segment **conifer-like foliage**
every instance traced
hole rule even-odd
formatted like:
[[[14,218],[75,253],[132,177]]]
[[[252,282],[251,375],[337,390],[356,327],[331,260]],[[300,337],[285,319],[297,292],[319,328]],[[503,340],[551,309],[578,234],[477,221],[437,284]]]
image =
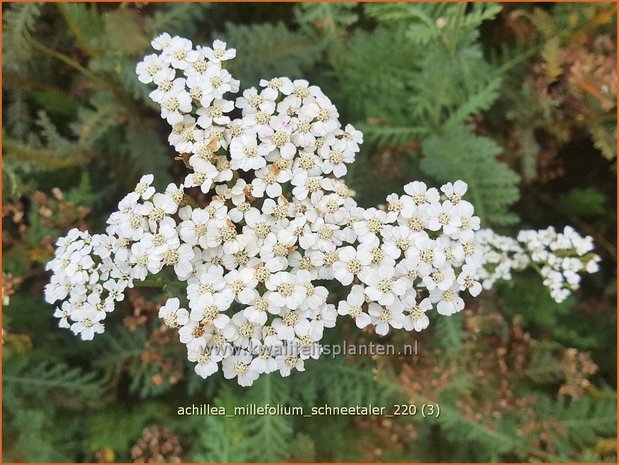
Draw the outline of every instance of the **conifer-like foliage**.
[[[616,462],[616,224],[616,67],[615,4],[608,3],[568,4],[422,3],[362,4],[349,3],[263,4],[189,3],[157,4],[3,3],[3,461],[129,461],[150,456],[166,462],[165,444],[180,444],[183,461],[541,461]],[[182,160],[175,160],[167,141],[168,130],[135,75],[135,65],[148,50],[150,38],[166,30],[205,44],[219,37],[239,51],[230,71],[248,88],[262,78],[285,75],[317,83],[339,108],[342,118],[364,131],[365,145],[346,178],[361,206],[375,205],[413,179],[434,184],[463,178],[483,225],[508,233],[527,227],[570,224],[595,238],[603,269],[583,282],[582,289],[560,305],[553,302],[533,269],[514,276],[452,317],[436,319],[422,335],[392,334],[386,339],[344,324],[328,342],[392,344],[397,351],[415,344],[417,355],[341,355],[307,363],[307,371],[285,378],[263,377],[249,390],[228,385],[220,374],[203,381],[191,373],[175,335],[157,321],[158,307],[176,291],[173,287],[132,289],[98,340],[84,343],[54,328],[53,309],[40,297],[55,239],[73,227],[99,229],[122,195],[146,172],[155,173],[159,186],[182,179]],[[384,406],[391,415],[396,404],[417,406],[415,416],[310,416],[312,407]],[[234,415],[237,406],[302,407],[305,415]],[[179,407],[208,405],[223,408],[229,415],[179,415]],[[422,405],[439,405],[440,416],[421,416]],[[139,440],[148,433],[156,437],[146,445]]]

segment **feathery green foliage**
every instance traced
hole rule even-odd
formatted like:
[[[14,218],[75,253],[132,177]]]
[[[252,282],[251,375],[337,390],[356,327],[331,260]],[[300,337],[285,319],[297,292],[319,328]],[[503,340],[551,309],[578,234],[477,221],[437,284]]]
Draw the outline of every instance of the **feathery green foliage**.
[[[282,22],[274,24],[266,23],[247,26],[234,26],[228,23],[222,37],[228,42],[236,47],[238,58],[230,62],[230,72],[237,76],[245,86],[257,85],[260,79],[268,79],[278,76],[288,76],[292,78],[302,78],[304,71],[316,63],[320,55],[321,45],[302,34],[289,30]]]
[[[454,126],[437,135],[433,135],[424,141],[422,148],[423,155],[420,163],[421,169],[442,183],[458,177],[468,183],[470,194],[476,209],[476,213],[488,224],[500,225],[513,224],[516,220],[515,214],[506,211],[508,206],[518,199],[518,191],[515,186],[519,177],[504,164],[496,160],[503,149],[490,139],[473,134],[470,129],[464,126]]]

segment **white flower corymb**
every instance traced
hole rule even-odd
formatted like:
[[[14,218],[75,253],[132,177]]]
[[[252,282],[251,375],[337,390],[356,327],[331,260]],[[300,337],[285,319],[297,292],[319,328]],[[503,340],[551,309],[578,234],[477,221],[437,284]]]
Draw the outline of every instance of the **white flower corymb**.
[[[88,340],[104,331],[104,319],[124,297],[124,290],[157,275],[157,283],[174,281],[174,293],[160,309],[159,315],[165,324],[176,329],[198,376],[205,378],[222,369],[224,377],[247,387],[263,374],[277,372],[286,377],[294,370],[303,371],[305,360],[319,357],[324,330],[336,326],[338,315],[351,317],[358,329],[372,327],[379,336],[392,330],[421,331],[428,327],[430,311],[447,316],[464,309],[463,293],[474,296],[532,262],[537,264],[553,298],[560,302],[579,286],[581,273],[597,271],[599,258],[592,253],[593,242],[567,226],[564,230],[522,231],[515,240],[481,228],[472,204],[464,199],[468,186],[461,180],[445,184],[440,190],[417,181],[404,185],[404,193],[388,195],[384,208],[361,208],[342,179],[359,150],[364,136],[349,124],[342,128],[336,106],[319,89],[305,81],[281,77],[267,80],[235,97],[240,84],[221,64],[236,57],[236,51],[217,39],[211,47],[195,47],[188,39],[162,34],[151,42],[156,53],[148,55],[135,67],[139,81],[156,87],[149,96],[161,106],[161,115],[171,126],[169,141],[189,166],[183,184],[170,184],[163,193],[155,191],[153,174],[142,176],[134,191],[119,202],[118,210],[110,215],[106,233],[93,235],[74,229],[58,240],[54,258],[46,266],[52,273],[44,298],[51,303],[60,302],[54,313],[61,326]],[[337,307],[329,299],[330,293],[339,297]]]

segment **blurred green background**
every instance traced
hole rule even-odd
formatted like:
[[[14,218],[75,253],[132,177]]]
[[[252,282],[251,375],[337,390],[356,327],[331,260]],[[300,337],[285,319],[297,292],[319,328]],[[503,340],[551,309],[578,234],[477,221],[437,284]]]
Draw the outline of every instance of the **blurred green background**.
[[[341,4],[195,3],[49,4],[4,2],[3,7],[3,461],[539,461],[616,462],[616,16],[614,3],[562,4]],[[603,270],[585,278],[582,289],[560,306],[552,301],[534,271],[527,271],[474,300],[458,315],[433,320],[429,329],[417,336],[399,331],[383,339],[343,322],[326,339],[420,345],[417,357],[337,357],[306,363],[307,371],[285,378],[266,376],[248,390],[224,381],[220,373],[204,381],[193,373],[175,334],[161,327],[156,314],[162,295],[133,290],[108,321],[106,333],[87,343],[56,327],[52,306],[43,303],[44,263],[51,258],[55,239],[74,226],[102,231],[107,216],[143,173],[154,173],[159,186],[182,181],[184,169],[167,143],[168,128],[134,74],[135,65],[148,50],[151,38],[164,31],[187,37],[199,45],[221,37],[238,52],[229,69],[247,87],[274,76],[303,77],[320,86],[339,108],[341,122],[355,124],[366,135],[362,151],[346,179],[362,205],[375,205],[413,179],[435,184],[464,178],[483,225],[509,235],[523,228],[572,225],[581,233],[594,236]],[[295,406],[438,403],[440,417],[317,417],[257,416],[230,418],[177,416],[176,407],[194,403],[233,407],[250,403]]]

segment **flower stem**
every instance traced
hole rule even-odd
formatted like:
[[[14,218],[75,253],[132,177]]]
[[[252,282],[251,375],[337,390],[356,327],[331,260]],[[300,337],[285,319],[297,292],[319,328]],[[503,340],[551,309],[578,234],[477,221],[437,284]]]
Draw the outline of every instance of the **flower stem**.
[[[101,82],[98,76],[83,66],[73,59],[55,50],[49,48],[37,41],[31,38],[30,43],[33,47],[41,52],[53,57],[61,61],[67,65],[77,70],[86,77],[94,82],[101,83]]]
[[[460,32],[462,24],[462,21],[467,5],[466,1],[458,5],[456,15],[454,27],[453,34],[449,43],[449,52],[452,56],[456,51],[460,36]]]

